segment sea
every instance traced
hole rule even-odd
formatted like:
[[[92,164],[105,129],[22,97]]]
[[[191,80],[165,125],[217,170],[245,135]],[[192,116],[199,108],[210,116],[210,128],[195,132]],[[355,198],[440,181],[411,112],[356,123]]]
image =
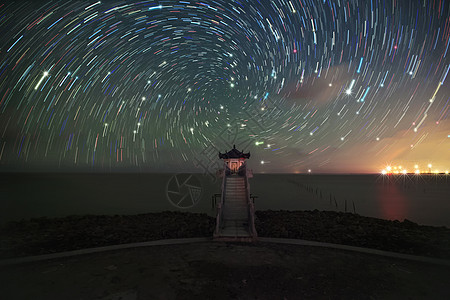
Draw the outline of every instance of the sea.
[[[41,217],[61,217],[71,215],[101,215],[134,214],[169,211],[201,212],[215,217],[217,204],[220,199],[222,180],[212,174],[126,173],[0,173],[0,223],[17,220]],[[256,210],[312,210],[339,211],[390,220],[408,220],[425,225],[450,227],[450,175],[441,174],[431,175],[327,175],[305,174],[254,174],[250,181],[250,192],[255,204]]]

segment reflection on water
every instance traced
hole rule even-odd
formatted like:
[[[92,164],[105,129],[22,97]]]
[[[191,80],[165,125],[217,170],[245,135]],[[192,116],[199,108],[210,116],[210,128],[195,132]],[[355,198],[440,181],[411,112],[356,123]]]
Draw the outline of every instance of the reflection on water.
[[[397,184],[391,184],[380,184],[376,185],[377,189],[376,198],[376,202],[380,205],[381,218],[391,220],[402,220],[408,217],[407,207],[407,197],[405,191],[400,188]]]

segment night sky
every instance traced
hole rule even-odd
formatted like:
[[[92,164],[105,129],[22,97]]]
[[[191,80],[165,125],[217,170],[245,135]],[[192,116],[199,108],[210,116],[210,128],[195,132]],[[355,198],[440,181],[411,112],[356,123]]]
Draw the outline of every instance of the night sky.
[[[42,170],[149,171],[200,171],[213,170],[218,167],[218,151],[229,150],[234,143],[238,149],[251,152],[250,165],[255,172],[364,172],[378,172],[387,165],[402,165],[413,173],[415,164],[420,169],[450,169],[450,75],[450,5],[448,0],[371,0],[359,1],[337,0],[310,0],[224,1],[122,1],[4,2],[0,8],[0,169],[21,171]]]

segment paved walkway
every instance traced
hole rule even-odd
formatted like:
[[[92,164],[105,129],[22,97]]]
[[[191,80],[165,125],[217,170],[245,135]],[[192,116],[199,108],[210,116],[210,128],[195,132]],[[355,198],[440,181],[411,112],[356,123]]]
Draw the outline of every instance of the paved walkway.
[[[173,239],[169,244],[150,247],[125,248],[107,251],[11,265],[0,266],[0,295],[2,299],[187,299],[255,299],[315,299],[319,298],[348,299],[396,299],[400,298],[423,299],[450,299],[450,267],[442,265],[332,248],[263,242],[253,243],[227,243],[198,240],[194,243],[178,244]]]

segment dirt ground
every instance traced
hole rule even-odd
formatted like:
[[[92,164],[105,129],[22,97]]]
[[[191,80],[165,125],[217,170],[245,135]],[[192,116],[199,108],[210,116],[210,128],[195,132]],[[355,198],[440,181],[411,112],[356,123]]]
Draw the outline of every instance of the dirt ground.
[[[125,300],[140,299],[450,299],[450,268],[442,266],[333,249],[266,243],[229,243],[212,241],[192,244],[157,246],[99,253],[11,266],[0,267],[0,299],[121,299]]]

